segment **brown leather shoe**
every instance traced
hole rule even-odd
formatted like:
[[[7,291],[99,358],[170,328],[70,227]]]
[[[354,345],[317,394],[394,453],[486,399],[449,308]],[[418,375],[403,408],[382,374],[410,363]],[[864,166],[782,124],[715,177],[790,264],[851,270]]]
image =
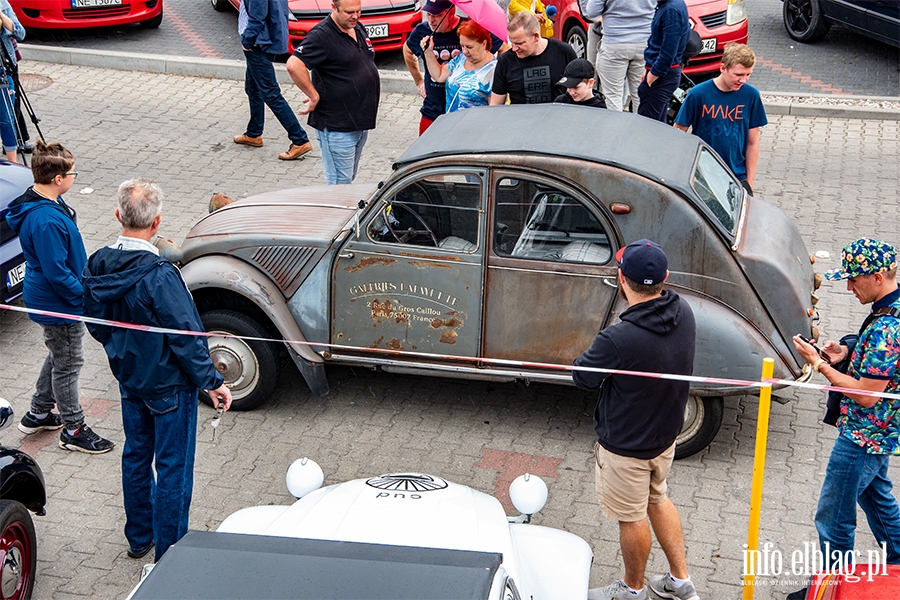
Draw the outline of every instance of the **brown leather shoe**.
[[[311,151],[312,147],[311,143],[307,141],[307,143],[300,145],[291,144],[288,151],[279,154],[278,158],[282,160],[294,160],[299,158]]]
[[[246,145],[254,147],[259,147],[263,146],[263,140],[261,136],[255,137],[251,137],[245,134],[234,136],[233,140],[235,143],[240,144]]]

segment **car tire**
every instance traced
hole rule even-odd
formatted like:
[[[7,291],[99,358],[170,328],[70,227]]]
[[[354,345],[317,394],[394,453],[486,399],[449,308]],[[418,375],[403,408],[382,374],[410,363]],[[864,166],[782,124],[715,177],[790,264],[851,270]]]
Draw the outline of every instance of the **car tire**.
[[[214,10],[218,12],[225,12],[231,9],[231,3],[227,0],[211,0],[211,3]]]
[[[232,338],[221,338],[211,337],[206,339],[209,345],[211,358],[216,368],[225,378],[225,382],[231,390],[233,399],[231,409],[239,411],[251,410],[266,401],[271,395],[277,383],[279,366],[276,343]],[[255,320],[239,312],[231,310],[214,310],[204,313],[201,317],[205,330],[211,333],[219,333],[250,338],[271,338],[270,332]],[[212,401],[205,392],[201,392],[200,397],[203,402],[212,406]]]
[[[588,40],[586,31],[580,24],[575,24],[566,29],[565,40],[572,48],[575,52],[577,58],[586,58],[586,53]]]
[[[705,449],[715,438],[720,428],[724,412],[724,399],[720,397],[703,397],[691,395],[685,409],[685,420],[683,428],[676,440],[675,459],[687,458]]]
[[[162,23],[163,19],[163,12],[162,9],[158,15],[148,20],[140,23],[140,26],[145,29],[155,29],[160,27]]]
[[[783,20],[786,31],[791,38],[802,43],[809,43],[817,41],[823,38],[829,30],[831,25],[824,17],[819,0],[783,0]]]
[[[26,600],[31,597],[35,579],[37,546],[34,525],[29,511],[19,502],[12,500],[0,500],[0,562],[0,597],[10,600]]]

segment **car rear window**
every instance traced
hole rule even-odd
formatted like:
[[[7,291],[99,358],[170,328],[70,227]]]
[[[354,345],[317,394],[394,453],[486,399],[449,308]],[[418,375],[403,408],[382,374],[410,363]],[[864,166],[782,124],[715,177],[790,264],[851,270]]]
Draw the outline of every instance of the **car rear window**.
[[[692,186],[704,204],[708,207],[715,217],[730,234],[735,235],[743,199],[743,188],[732,175],[707,148],[701,148],[700,156],[695,169],[692,181]]]

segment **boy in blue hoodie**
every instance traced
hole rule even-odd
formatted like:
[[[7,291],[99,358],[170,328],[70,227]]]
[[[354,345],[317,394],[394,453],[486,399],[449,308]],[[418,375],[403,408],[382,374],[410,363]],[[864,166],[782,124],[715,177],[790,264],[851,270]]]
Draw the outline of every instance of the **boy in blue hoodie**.
[[[81,274],[87,260],[85,248],[76,224],[76,212],[61,198],[74,184],[77,173],[74,169],[75,160],[71,152],[58,143],[47,144],[37,141],[31,166],[35,184],[10,204],[7,221],[11,229],[18,234],[26,261],[23,297],[27,308],[81,316],[83,304]],[[60,434],[59,446],[64,449],[92,454],[106,453],[114,447],[114,443],[96,434],[85,423],[78,390],[78,378],[84,361],[82,343],[85,328],[81,322],[47,315],[29,314],[30,318],[42,326],[44,342],[49,351],[38,378],[30,409],[17,427],[26,434],[66,427]],[[51,412],[55,404],[60,414]]]

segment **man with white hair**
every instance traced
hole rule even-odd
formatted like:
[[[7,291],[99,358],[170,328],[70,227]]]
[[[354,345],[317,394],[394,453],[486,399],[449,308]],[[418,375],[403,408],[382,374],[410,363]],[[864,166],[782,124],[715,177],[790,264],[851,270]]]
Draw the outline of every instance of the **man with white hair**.
[[[214,403],[226,410],[231,406],[232,396],[211,361],[205,338],[192,335],[151,332],[89,323],[90,334],[103,344],[113,373],[121,387],[123,429],[126,437],[122,458],[122,481],[126,516],[125,535],[129,543],[128,557],[140,558],[156,546],[155,561],[188,531],[196,441],[198,389],[207,390]],[[204,331],[197,309],[177,267],[160,255],[153,243],[161,221],[162,191],[156,183],[147,179],[131,179],[118,188],[118,206],[115,213],[123,231],[114,244],[96,251],[87,261],[84,283],[84,315],[113,321],[188,331]]]

